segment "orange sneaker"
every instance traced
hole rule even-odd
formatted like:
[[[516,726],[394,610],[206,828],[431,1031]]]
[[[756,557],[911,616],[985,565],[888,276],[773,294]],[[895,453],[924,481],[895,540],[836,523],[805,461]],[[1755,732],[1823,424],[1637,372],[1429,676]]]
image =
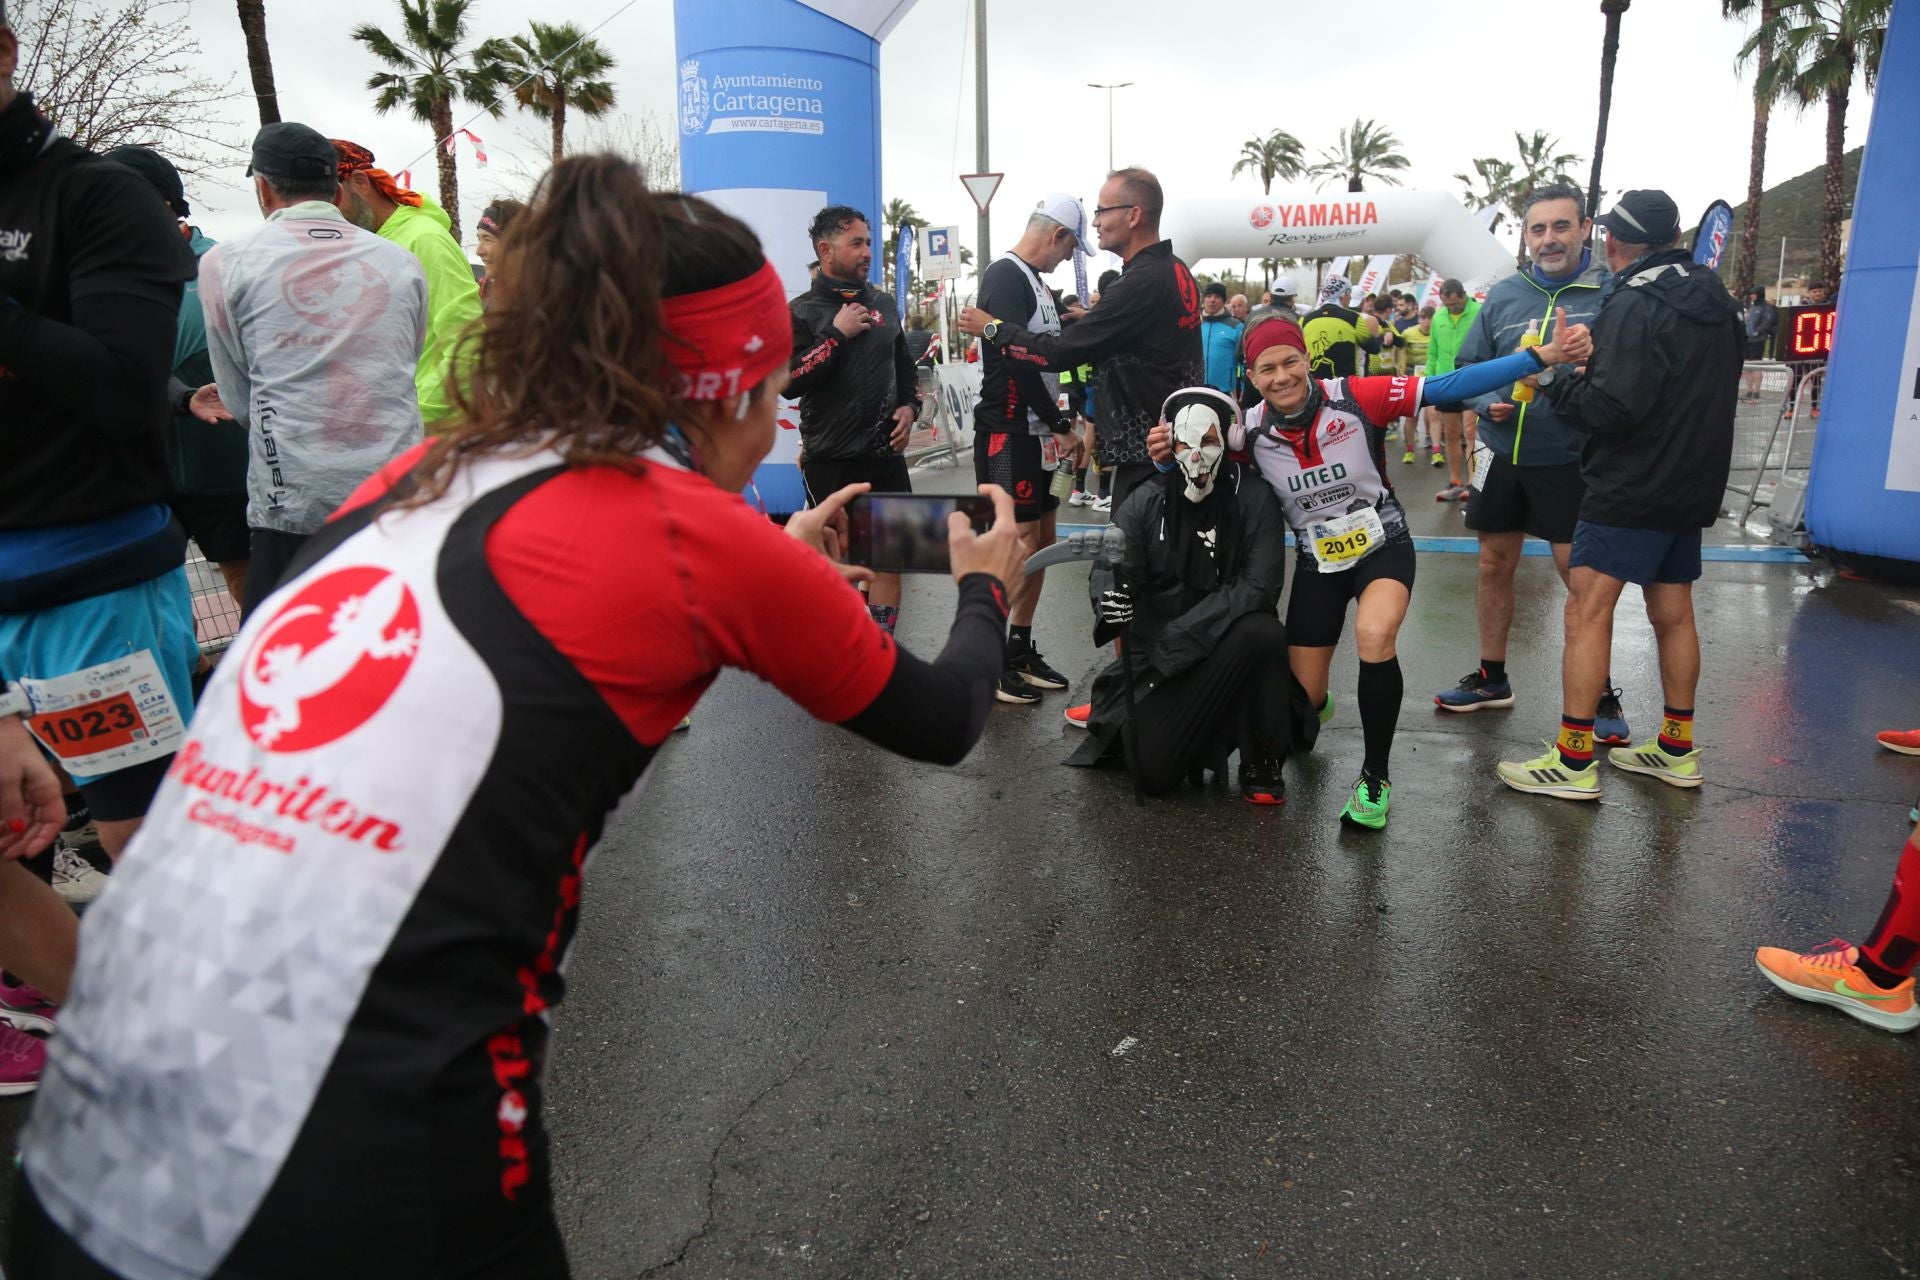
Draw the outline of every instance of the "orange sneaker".
[[[1920,1007],[1915,1001],[1916,982],[1911,976],[1890,990],[1877,987],[1857,965],[1859,950],[1845,940],[1837,938],[1807,953],[1797,953],[1780,948],[1764,947],[1756,949],[1756,966],[1777,988],[1798,999],[1832,1005],[1860,1021],[1890,1032],[1909,1032],[1920,1026]]]
[[[1904,731],[1884,731],[1876,735],[1879,744],[1889,750],[1902,754],[1920,756],[1920,729]]]
[[[1082,729],[1089,729],[1093,709],[1091,703],[1067,707],[1063,716],[1069,725]]]

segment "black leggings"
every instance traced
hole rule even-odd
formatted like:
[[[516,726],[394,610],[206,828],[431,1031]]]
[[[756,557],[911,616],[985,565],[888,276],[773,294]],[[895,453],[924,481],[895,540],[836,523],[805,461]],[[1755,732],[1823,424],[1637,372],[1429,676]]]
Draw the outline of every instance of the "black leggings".
[[[1143,789],[1150,794],[1162,794],[1178,785],[1195,765],[1224,766],[1225,757],[1234,750],[1259,752],[1283,761],[1292,749],[1290,698],[1294,686],[1287,660],[1285,628],[1273,614],[1249,614],[1235,622],[1212,653],[1194,667],[1165,682],[1141,699],[1135,713],[1137,764]]]
[[[49,1217],[23,1170],[17,1170],[5,1271],[10,1280],[123,1280],[122,1276],[98,1263]],[[475,1269],[447,1272],[413,1273],[420,1280],[567,1280],[570,1274],[563,1239],[557,1223],[548,1212],[546,1227],[533,1233],[522,1246]],[[288,1258],[285,1277],[303,1276],[298,1258]],[[360,1274],[371,1277],[391,1274],[371,1265]]]

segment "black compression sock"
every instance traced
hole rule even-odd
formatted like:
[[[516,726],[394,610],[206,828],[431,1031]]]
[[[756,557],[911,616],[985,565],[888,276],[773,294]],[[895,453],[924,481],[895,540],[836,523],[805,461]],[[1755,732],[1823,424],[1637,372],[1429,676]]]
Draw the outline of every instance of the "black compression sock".
[[[1031,625],[1009,625],[1009,649],[1016,648],[1031,649]]]
[[[1390,754],[1404,689],[1402,672],[1396,657],[1380,663],[1360,662],[1358,700],[1365,746],[1365,771],[1374,778],[1384,781],[1389,779]]]
[[[1486,680],[1490,683],[1500,683],[1506,679],[1506,669],[1504,660],[1494,660],[1482,657],[1480,666]]]
[[[1887,969],[1871,960],[1862,949],[1857,958],[1856,964],[1873,984],[1883,990],[1889,990],[1899,986],[1906,980],[1906,976]]]

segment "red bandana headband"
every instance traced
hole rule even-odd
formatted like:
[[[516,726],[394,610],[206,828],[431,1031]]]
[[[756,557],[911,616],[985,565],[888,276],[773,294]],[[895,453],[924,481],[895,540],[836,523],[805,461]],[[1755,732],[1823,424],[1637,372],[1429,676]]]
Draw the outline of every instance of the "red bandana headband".
[[[1258,321],[1249,332],[1245,340],[1243,362],[1250,369],[1262,351],[1274,345],[1283,345],[1306,352],[1306,343],[1300,327],[1292,321],[1280,316],[1274,316]]]
[[[788,363],[792,350],[791,322],[784,286],[771,263],[764,262],[758,271],[738,281],[711,290],[669,297],[663,303],[663,323],[667,333],[667,354],[682,376],[679,393],[685,400],[716,401],[750,390]]]

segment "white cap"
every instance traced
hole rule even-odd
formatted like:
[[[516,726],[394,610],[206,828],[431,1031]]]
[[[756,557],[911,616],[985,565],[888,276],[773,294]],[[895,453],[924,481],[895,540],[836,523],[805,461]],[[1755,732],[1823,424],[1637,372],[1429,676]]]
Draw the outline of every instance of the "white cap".
[[[1056,193],[1045,198],[1036,205],[1035,212],[1067,228],[1075,236],[1082,254],[1091,255],[1097,251],[1091,242],[1090,227],[1083,204],[1078,198],[1070,194]]]
[[[1292,277],[1283,273],[1275,278],[1269,291],[1275,297],[1294,297],[1297,293],[1297,288]]]

